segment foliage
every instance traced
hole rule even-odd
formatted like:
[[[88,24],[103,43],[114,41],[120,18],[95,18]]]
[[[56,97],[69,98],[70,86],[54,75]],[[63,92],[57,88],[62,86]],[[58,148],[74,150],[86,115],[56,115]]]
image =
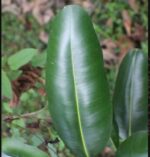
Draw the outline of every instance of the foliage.
[[[12,97],[12,90],[10,80],[9,81],[8,77],[4,71],[2,71],[2,91],[4,96],[6,96],[11,99]]]
[[[35,20],[32,16],[27,15],[25,20],[18,19],[15,15],[7,13],[3,14],[2,15],[2,50],[2,54],[6,55],[10,54],[9,55],[18,51],[21,49],[30,47],[34,48],[43,49],[43,43],[41,43],[37,37],[40,29],[39,28],[40,26]]]
[[[148,138],[147,138],[148,136],[147,131],[140,131],[136,133],[129,137],[122,143],[118,149],[117,154],[116,152],[116,157],[124,157],[128,156],[137,157],[147,157],[148,155]]]
[[[2,13],[2,95],[2,137],[23,137],[28,145],[33,145],[43,150],[52,156],[67,157],[73,157],[72,153],[68,149],[58,135],[52,122],[49,113],[46,108],[47,100],[45,96],[44,83],[45,85],[45,78],[46,44],[40,41],[39,34],[43,30],[47,32],[50,29],[49,24],[42,26],[33,18],[30,13],[17,16],[9,13]],[[127,1],[114,1],[108,2],[95,0],[93,3],[95,7],[90,15],[94,23],[94,27],[100,41],[106,38],[110,38],[122,45],[119,38],[127,34],[125,28],[121,14],[122,10],[127,10],[132,21],[132,30],[135,30],[134,23],[139,23],[147,33],[147,2],[143,0],[143,4],[139,4],[142,2],[137,2],[140,6],[139,10],[135,11],[128,3]],[[8,62],[8,59],[18,54],[19,51],[29,47],[35,48],[36,53],[33,57],[29,55],[29,60],[24,63],[24,60],[16,60],[22,64],[13,71]],[[105,68],[111,94],[113,96],[116,78],[119,64],[113,67],[112,65],[110,69]],[[135,47],[138,47],[142,49],[141,51],[147,54],[147,35],[145,38],[139,41]],[[118,139],[115,127],[113,135],[114,144]],[[107,146],[115,150],[116,148],[110,139]],[[117,49],[113,52],[117,55],[121,55],[122,48]],[[56,13],[60,8],[54,5],[53,9]],[[107,25],[112,17],[112,25]],[[40,75],[37,76],[36,70],[40,70]],[[26,90],[22,90],[25,86]],[[103,156],[102,152],[99,156]],[[50,23],[52,23],[52,19]]]
[[[16,70],[18,69],[29,62],[35,55],[37,50],[33,49],[29,48],[31,49],[24,49],[19,52],[18,52],[10,57],[8,59],[8,65],[10,66],[11,70]]]
[[[148,94],[146,90],[148,81],[147,78],[147,58],[145,54],[144,56],[144,53],[137,49],[138,50],[135,49],[128,53],[125,57],[123,61],[120,66],[117,78],[116,85],[114,93],[113,101],[114,109],[114,121],[116,124],[120,141],[123,141],[134,133],[137,132],[141,130],[147,130],[147,102]]]
[[[15,138],[13,139],[3,139],[3,145],[2,143],[3,148],[3,152],[13,157],[13,156],[26,157],[26,156],[31,157],[35,156],[40,157],[48,157],[48,155],[44,152],[33,146],[28,145],[24,143],[19,140],[16,140]]]

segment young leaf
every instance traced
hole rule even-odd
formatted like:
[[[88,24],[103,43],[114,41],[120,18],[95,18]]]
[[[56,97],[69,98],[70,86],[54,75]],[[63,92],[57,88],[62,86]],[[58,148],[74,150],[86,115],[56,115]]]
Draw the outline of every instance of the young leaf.
[[[6,154],[10,156],[25,157],[49,157],[48,154],[47,154],[36,147],[34,146],[28,145],[18,140],[17,140],[14,138],[10,139],[10,138],[8,139],[3,139],[2,144],[2,151]]]
[[[141,50],[135,49],[128,53],[120,66],[119,71],[117,78],[115,90],[113,99],[114,111],[114,121],[116,124],[118,131],[119,136],[121,141],[125,140],[126,138],[130,136],[134,133],[141,130],[147,130],[147,100],[148,96],[147,89],[147,59],[145,55]]]
[[[117,151],[116,156],[117,157],[148,157],[148,135],[146,131],[140,131],[136,133],[126,139],[120,146]]]
[[[50,34],[50,40],[48,46],[47,56],[46,85],[49,104],[49,110],[51,114],[54,124],[61,138],[68,147],[79,157],[87,157],[96,156],[104,147],[106,145],[110,135],[112,120],[112,107],[110,101],[109,91],[104,68],[103,61],[102,51],[100,47],[99,42],[95,33],[93,26],[89,17],[86,12],[82,10],[82,8],[76,5],[71,5],[66,7],[57,15],[53,21],[52,28]]]
[[[31,62],[34,67],[41,67],[41,68],[45,67],[46,62],[47,54],[46,52],[43,52],[39,54],[34,57]]]
[[[10,67],[12,70],[16,70],[20,68],[22,66],[26,64],[34,57],[37,52],[37,50],[32,48],[27,48],[25,49],[24,49],[9,57],[8,59],[8,63]]]
[[[5,72],[5,71],[2,70],[2,95],[11,99],[12,97],[12,90],[11,83]]]

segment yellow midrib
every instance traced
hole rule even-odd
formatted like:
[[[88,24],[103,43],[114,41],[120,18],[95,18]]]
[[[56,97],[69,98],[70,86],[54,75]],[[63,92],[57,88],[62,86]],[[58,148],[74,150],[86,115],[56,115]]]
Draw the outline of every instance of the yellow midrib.
[[[86,157],[90,157],[87,149],[83,133],[82,125],[81,121],[80,110],[79,106],[78,97],[76,86],[76,81],[74,67],[73,60],[72,49],[71,40],[71,36],[72,32],[71,34],[72,30],[71,27],[72,21],[71,21],[70,22],[70,42],[71,56],[71,60],[73,75],[73,81],[74,85],[75,99],[76,108],[77,112],[77,117],[79,126],[80,136],[81,134],[81,139],[83,147]],[[71,20],[71,17],[70,19]]]
[[[81,139],[83,146],[86,156],[87,157],[89,157],[88,151],[86,145],[83,133],[81,121],[80,112],[79,106],[78,97],[76,89],[76,83],[75,79],[74,66],[72,61],[73,76],[74,87],[75,93],[75,101],[77,113],[78,122],[79,124],[79,128],[81,136]]]
[[[128,136],[131,136],[132,132],[132,119],[133,105],[133,98],[132,93],[133,95],[132,89],[134,85],[134,81],[132,79],[134,76],[134,71],[131,77],[131,92],[130,101],[129,106],[130,104],[129,111],[129,125]],[[136,57],[136,55],[132,63],[133,67],[135,63],[136,58],[135,60]]]

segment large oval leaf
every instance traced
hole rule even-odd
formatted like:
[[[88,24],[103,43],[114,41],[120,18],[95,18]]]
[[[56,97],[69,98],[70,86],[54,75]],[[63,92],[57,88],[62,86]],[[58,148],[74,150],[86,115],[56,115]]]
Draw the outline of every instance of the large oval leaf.
[[[50,34],[50,39],[48,47],[47,72],[46,73],[46,85],[48,97],[49,104],[49,108],[53,121],[58,132],[63,140],[72,151],[79,157],[87,157],[94,156],[99,153],[106,144],[108,140],[110,135],[112,116],[112,108],[110,103],[109,92],[104,69],[103,62],[102,52],[91,22],[89,17],[86,12],[82,10],[79,6],[72,5],[64,8],[56,17],[53,22]]]
[[[3,139],[2,146],[2,152],[3,152],[9,156],[16,157],[35,157],[33,156],[38,157],[48,157],[48,154],[47,154],[36,147],[29,145],[26,144],[18,140],[13,139],[15,138],[10,139],[11,138],[7,139]]]
[[[116,152],[116,157],[148,157],[148,135],[146,131],[139,131],[128,138],[122,143],[118,149],[117,154]]]
[[[138,131],[147,129],[147,96],[148,98],[147,89],[147,59],[145,55],[141,50],[135,49],[127,54],[122,63],[120,66],[119,72],[117,78],[114,96],[113,100],[114,110],[114,120],[117,126],[120,139],[122,141],[124,140],[133,133]]]

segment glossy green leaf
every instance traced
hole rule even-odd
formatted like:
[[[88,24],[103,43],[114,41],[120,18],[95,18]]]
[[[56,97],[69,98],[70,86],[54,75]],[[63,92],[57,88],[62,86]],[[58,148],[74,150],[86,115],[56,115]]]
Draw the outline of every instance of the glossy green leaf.
[[[118,149],[117,154],[116,152],[116,157],[148,157],[148,135],[146,131],[140,131],[136,133],[129,137],[122,143]]]
[[[61,138],[70,149],[79,157],[93,157],[97,155],[104,147],[107,143],[110,136],[110,133],[112,121],[112,109],[110,101],[108,86],[106,78],[104,69],[102,51],[100,47],[99,42],[95,33],[93,26],[89,17],[85,11],[80,7],[76,5],[71,5],[64,8],[55,18],[52,25],[50,32],[50,38],[48,46],[47,64],[46,77],[46,85],[49,104],[49,109],[55,126]]]
[[[13,139],[15,138],[10,139],[10,138],[8,139],[3,139],[2,144],[2,152],[3,152],[8,155],[14,157],[49,157],[48,154],[47,154],[36,147],[29,145],[26,144],[18,140]]]
[[[116,124],[120,140],[121,141],[125,140],[128,136],[131,136],[133,132],[134,133],[141,130],[147,130],[147,100],[148,96],[147,91],[147,58],[143,52],[141,50],[135,49],[128,53],[123,60],[120,66],[119,71],[117,78],[116,84],[113,101],[114,109],[114,121]]]
[[[9,57],[8,59],[8,63],[10,67],[12,70],[16,70],[20,68],[22,66],[26,64],[34,57],[37,52],[37,50],[32,48],[27,48],[25,49],[24,49]]]
[[[11,99],[12,97],[12,90],[11,83],[5,72],[5,71],[2,70],[2,95]]]

